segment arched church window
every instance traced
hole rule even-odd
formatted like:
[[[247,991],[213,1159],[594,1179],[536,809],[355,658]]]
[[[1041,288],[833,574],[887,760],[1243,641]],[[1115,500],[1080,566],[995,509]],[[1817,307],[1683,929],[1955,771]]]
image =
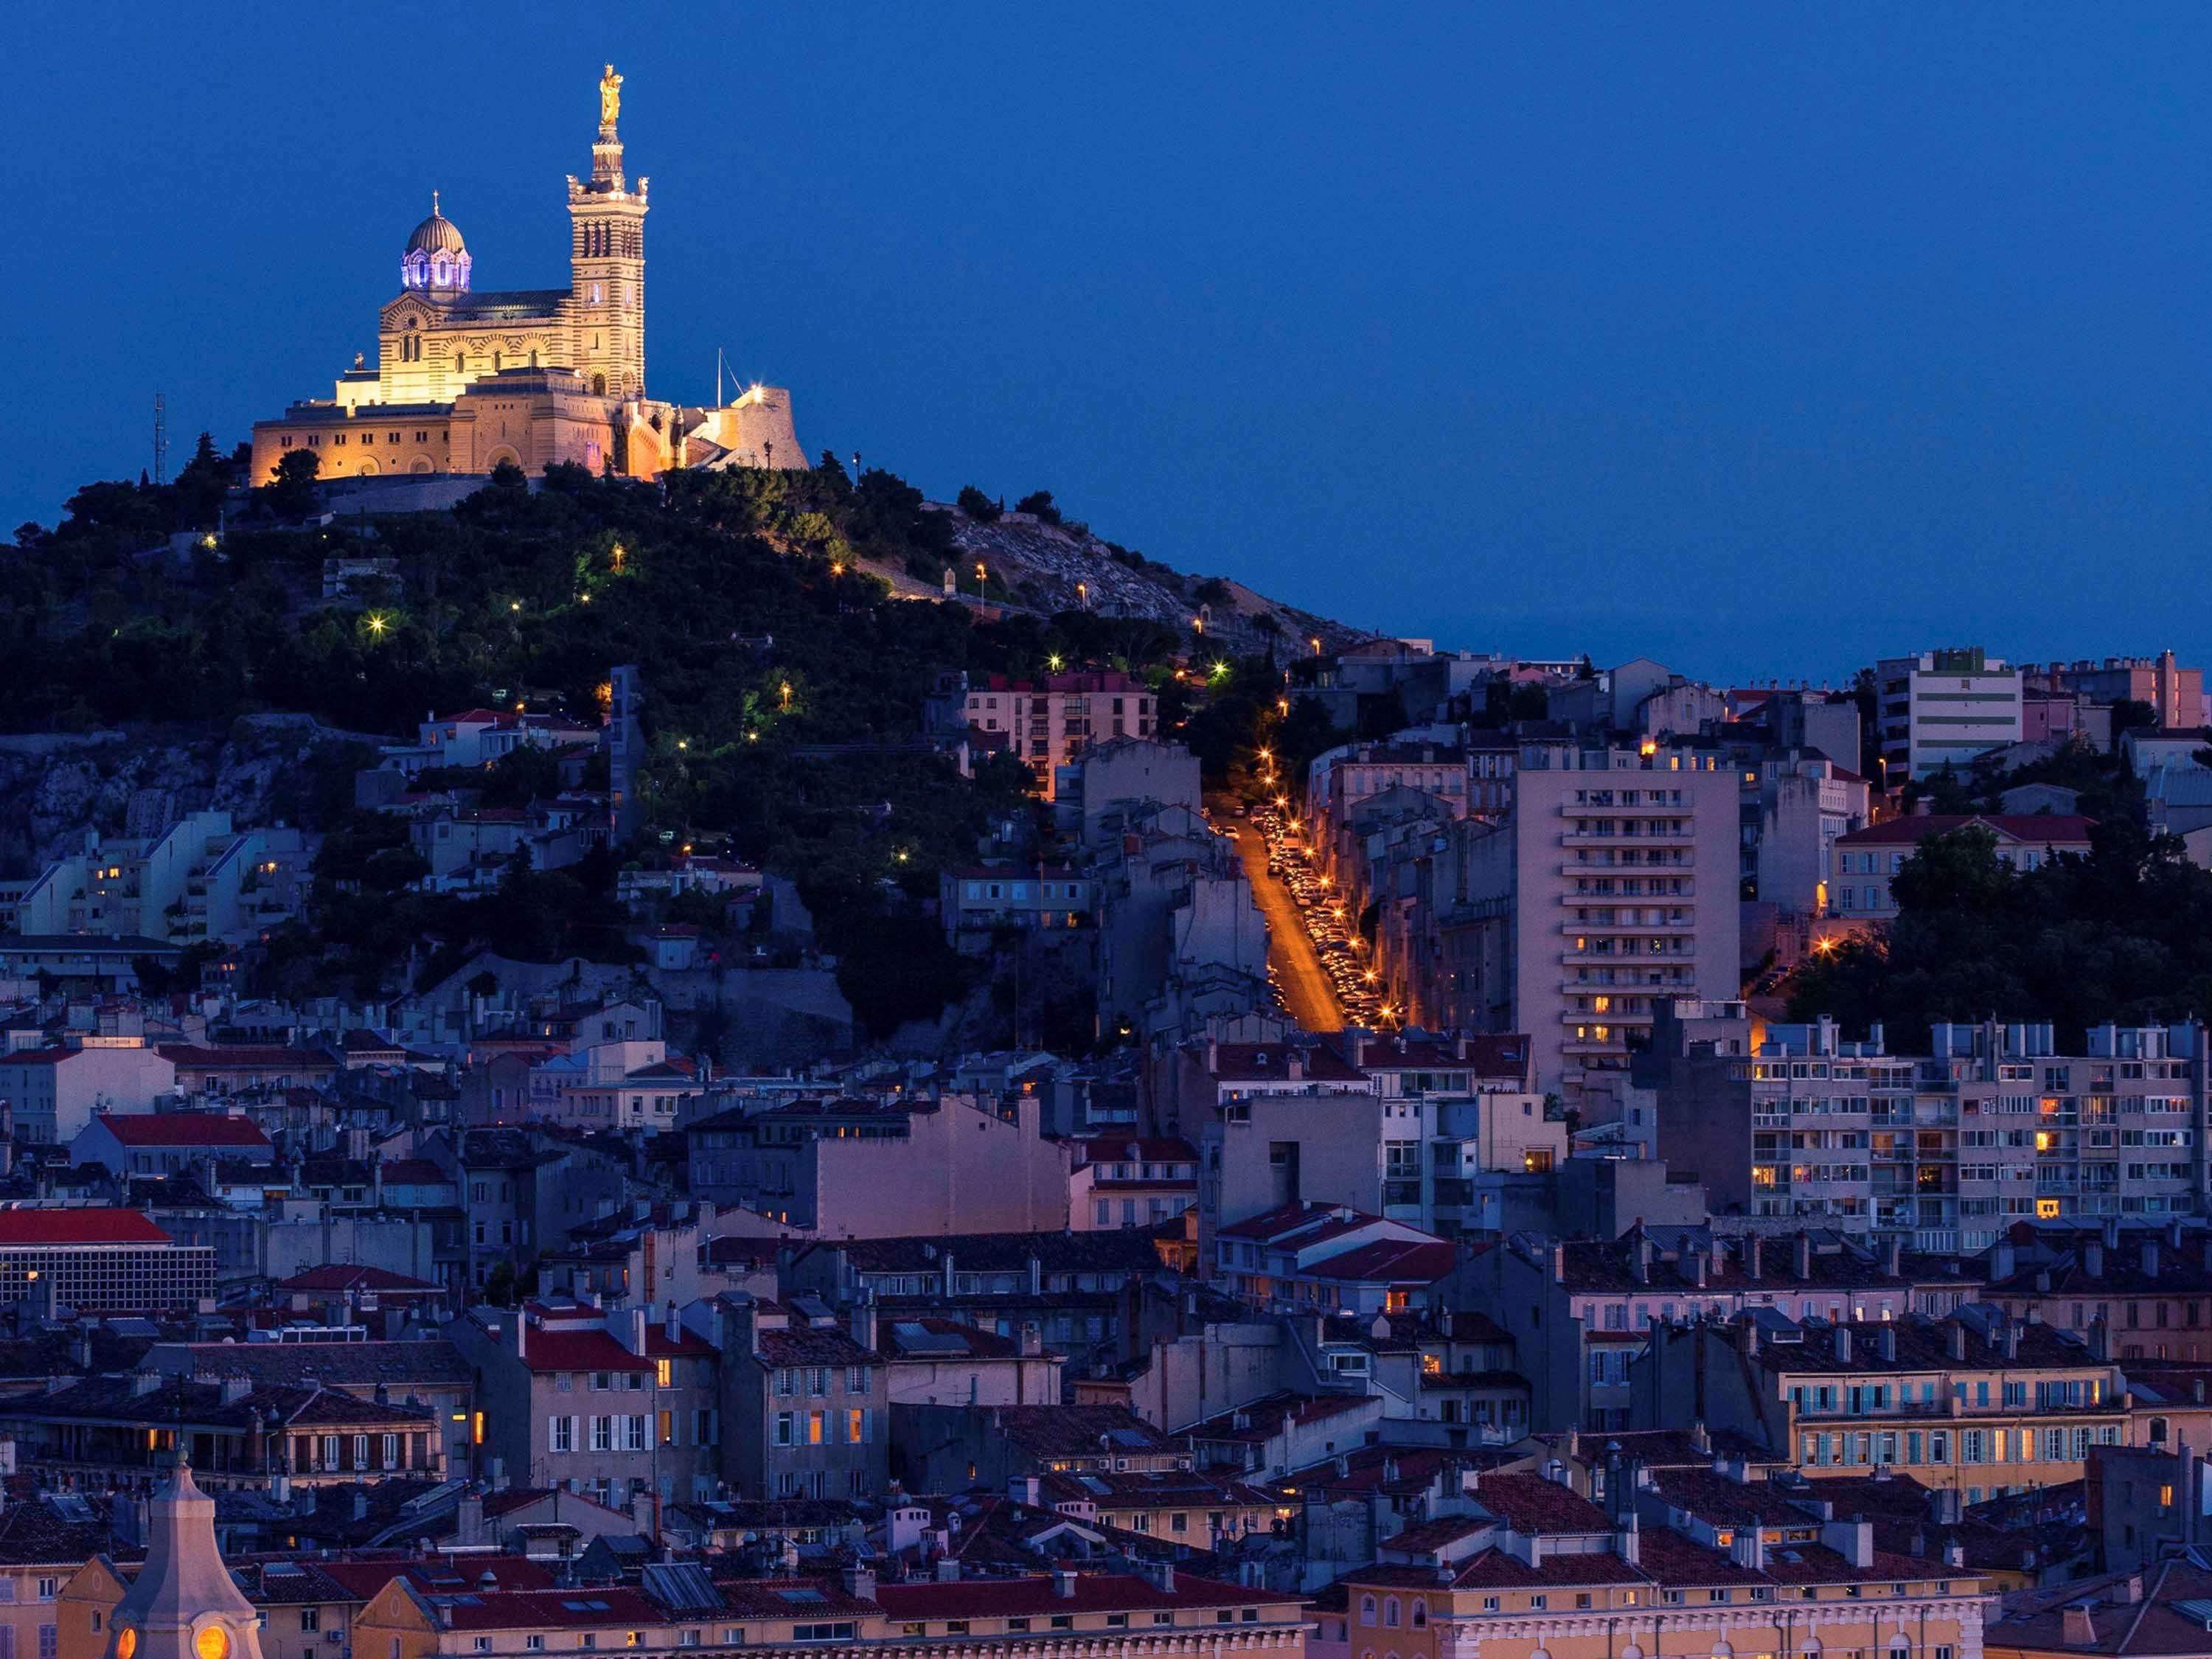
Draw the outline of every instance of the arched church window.
[[[457,374],[465,371],[466,360],[465,352],[457,349],[454,354],[453,369]]]
[[[500,372],[503,366],[503,353],[495,349],[493,355],[493,370],[495,374]]]
[[[603,397],[606,394],[606,380],[604,374],[595,374],[592,378],[592,385],[593,395]]]

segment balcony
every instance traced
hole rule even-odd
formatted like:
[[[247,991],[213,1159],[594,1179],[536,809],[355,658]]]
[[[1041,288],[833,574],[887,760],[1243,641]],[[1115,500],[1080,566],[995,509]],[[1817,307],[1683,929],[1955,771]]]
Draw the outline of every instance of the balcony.
[[[1692,830],[1648,832],[1639,830],[1632,833],[1622,829],[1610,830],[1584,830],[1566,831],[1560,836],[1560,845],[1567,848],[1692,848],[1695,842]]]

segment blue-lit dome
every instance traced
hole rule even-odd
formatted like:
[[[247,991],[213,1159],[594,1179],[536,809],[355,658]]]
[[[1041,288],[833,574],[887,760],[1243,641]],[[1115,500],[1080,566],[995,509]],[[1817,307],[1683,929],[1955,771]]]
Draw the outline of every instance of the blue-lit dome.
[[[472,261],[459,228],[443,216],[434,191],[432,214],[419,223],[410,235],[402,261],[402,285],[409,289],[468,290]]]

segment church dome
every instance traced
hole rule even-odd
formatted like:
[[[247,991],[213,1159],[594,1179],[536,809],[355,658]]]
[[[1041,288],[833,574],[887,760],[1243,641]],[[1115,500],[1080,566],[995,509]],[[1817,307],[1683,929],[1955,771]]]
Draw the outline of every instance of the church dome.
[[[454,255],[465,252],[465,241],[457,227],[441,215],[434,204],[434,212],[416,227],[407,244],[407,252]]]
[[[403,287],[410,289],[465,291],[469,289],[472,261],[459,228],[443,216],[434,191],[432,214],[414,228],[402,260]]]

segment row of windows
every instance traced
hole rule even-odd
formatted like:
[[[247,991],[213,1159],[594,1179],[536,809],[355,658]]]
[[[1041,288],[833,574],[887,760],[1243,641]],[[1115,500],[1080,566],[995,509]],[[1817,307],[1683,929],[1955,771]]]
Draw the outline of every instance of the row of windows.
[[[678,1445],[679,1413],[664,1409],[656,1414],[594,1415],[581,1419],[574,1415],[557,1415],[548,1418],[548,1451],[564,1455],[583,1449],[596,1452],[633,1452]],[[719,1413],[711,1409],[696,1409],[691,1413],[692,1445],[708,1446],[719,1443]]]
[[[1807,1432],[1801,1435],[1801,1462],[1808,1465],[1864,1465],[1939,1466],[1959,1465],[2086,1462],[2092,1446],[2119,1444],[2120,1430],[2116,1424],[2090,1427],[2006,1430],[1996,1429],[1859,1431],[1841,1433]]]
[[[786,1411],[775,1414],[772,1444],[779,1446],[839,1444],[838,1432],[842,1422],[843,1444],[866,1444],[874,1416],[872,1408],[853,1407],[838,1413],[818,1408],[803,1413]]]
[[[799,1394],[803,1380],[805,1394],[816,1396],[827,1395],[831,1390],[831,1383],[840,1368],[844,1371],[844,1385],[848,1392],[866,1393],[871,1386],[870,1368],[865,1365],[843,1367],[781,1368],[775,1372],[775,1394],[786,1398]]]

